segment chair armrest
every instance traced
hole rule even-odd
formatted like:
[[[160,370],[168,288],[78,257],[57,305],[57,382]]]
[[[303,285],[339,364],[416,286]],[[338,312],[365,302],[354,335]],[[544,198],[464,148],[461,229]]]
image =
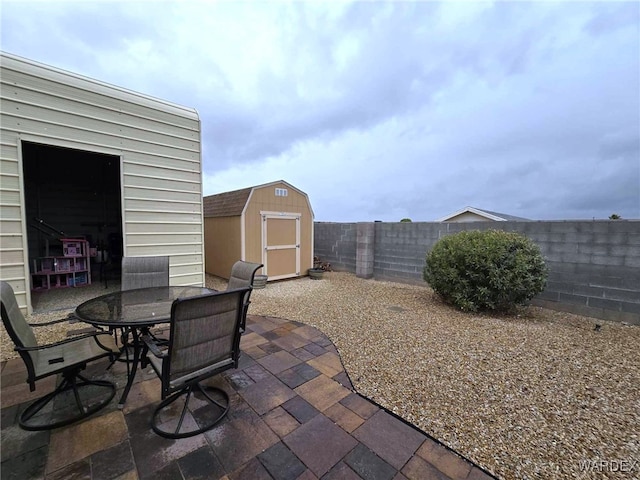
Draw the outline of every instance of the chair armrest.
[[[48,326],[60,323],[67,321],[71,323],[78,322],[82,321],[75,314],[75,312],[70,312],[66,318],[62,318],[46,322],[36,323],[28,323],[29,326],[33,327]]]
[[[63,319],[59,319],[47,322],[37,323],[28,323],[29,326],[34,327],[47,326],[56,324],[64,322],[70,320],[67,318],[61,318]]]
[[[166,352],[161,350],[158,345],[149,334],[144,334],[146,335],[142,335],[142,339],[147,347],[151,353],[158,358],[165,358],[168,356]]]
[[[59,341],[58,342],[30,347],[15,347],[14,350],[17,351],[31,351],[44,350],[50,348],[56,347],[65,344],[75,342],[79,340],[84,338],[97,337],[99,335],[109,335],[105,332],[95,332],[76,336]],[[96,338],[96,342],[100,342]]]

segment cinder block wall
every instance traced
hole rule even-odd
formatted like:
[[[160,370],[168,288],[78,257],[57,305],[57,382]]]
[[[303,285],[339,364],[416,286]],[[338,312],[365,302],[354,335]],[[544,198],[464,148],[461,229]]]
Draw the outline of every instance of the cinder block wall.
[[[627,220],[597,221],[497,222],[449,223],[416,222],[412,223],[374,223],[375,237],[373,248],[373,277],[377,279],[421,284],[426,254],[441,237],[464,230],[500,229],[522,233],[539,245],[548,265],[549,273],[547,289],[532,301],[538,305],[604,319],[640,324],[640,221]],[[331,262],[336,269],[357,273],[358,253],[357,230],[363,228],[363,223],[329,223],[317,222],[315,226],[315,253],[324,260]],[[372,247],[368,244],[368,253]]]
[[[346,223],[314,222],[314,256],[318,256],[323,261],[329,262],[335,270],[345,271],[355,273],[356,269],[357,223]]]

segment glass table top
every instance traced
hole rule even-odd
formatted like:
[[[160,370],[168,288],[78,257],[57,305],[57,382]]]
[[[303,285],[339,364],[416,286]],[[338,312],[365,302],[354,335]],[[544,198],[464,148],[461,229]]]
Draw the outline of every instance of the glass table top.
[[[114,292],[86,301],[76,308],[76,315],[80,320],[94,325],[115,326],[138,326],[169,322],[171,317],[171,307],[174,300],[178,298],[188,298],[212,293],[215,291],[204,287],[182,286],[170,286],[166,287],[154,287]]]

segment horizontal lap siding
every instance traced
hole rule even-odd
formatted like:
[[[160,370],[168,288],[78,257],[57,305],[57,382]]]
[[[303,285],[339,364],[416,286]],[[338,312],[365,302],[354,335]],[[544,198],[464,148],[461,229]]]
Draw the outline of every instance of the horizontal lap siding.
[[[27,304],[28,266],[16,278],[16,265],[29,261],[23,249],[14,250],[15,245],[24,244],[22,219],[24,215],[19,199],[22,182],[18,153],[19,139],[115,155],[121,157],[124,254],[129,256],[170,255],[172,285],[202,285],[204,281],[200,131],[200,121],[195,111],[89,79],[2,54],[2,67],[0,105],[2,113],[2,134],[0,140],[0,184],[2,221],[0,235],[2,242],[1,279],[10,279],[19,296],[19,305]]]
[[[154,149],[163,148],[169,153],[176,149],[191,153],[197,146],[197,138],[172,135],[165,134],[167,127],[156,130],[131,127],[122,123],[128,120],[125,113],[118,113],[107,110],[108,118],[97,118],[92,115],[99,115],[99,111],[95,112],[90,116],[80,116],[74,113],[76,109],[65,110],[48,106],[45,113],[43,109],[44,105],[25,105],[19,101],[2,100],[2,108],[4,113],[3,126],[10,129],[19,125],[24,131],[46,129],[51,134],[61,138],[72,138],[78,132],[83,132],[90,135],[95,135],[96,143],[111,147],[114,143],[128,150],[142,152],[146,150],[145,143],[154,144]],[[141,119],[136,120],[150,124],[149,120]],[[110,129],[106,130],[105,125]]]
[[[127,187],[151,190],[158,190],[165,191],[169,189],[176,191],[186,192],[198,194],[201,189],[200,184],[198,180],[201,175],[192,173],[190,177],[180,180],[169,178],[162,176],[151,177],[148,172],[134,166],[128,165],[126,174],[128,178]]]
[[[24,260],[25,256],[22,225],[22,210],[20,196],[21,179],[19,166],[17,161],[18,153],[17,145],[7,143],[8,136],[4,129],[4,123],[0,122],[2,129],[0,136],[0,279],[10,281],[18,299],[19,305],[24,306],[27,302],[27,290],[31,284],[25,274]]]
[[[142,223],[138,222],[129,226],[128,230],[128,234],[147,234],[160,235],[183,234],[201,234],[201,225],[192,223],[160,224],[156,224]]]

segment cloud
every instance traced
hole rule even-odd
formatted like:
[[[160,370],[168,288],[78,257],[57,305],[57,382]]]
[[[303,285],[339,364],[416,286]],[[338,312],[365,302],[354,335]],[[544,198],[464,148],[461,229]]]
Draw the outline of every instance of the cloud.
[[[624,2],[165,2],[3,2],[1,43],[8,51],[197,109],[201,117],[205,195],[285,179],[309,194],[319,220],[433,220],[468,205],[530,218],[605,218],[614,211],[626,218],[640,218],[640,14],[636,3]]]

